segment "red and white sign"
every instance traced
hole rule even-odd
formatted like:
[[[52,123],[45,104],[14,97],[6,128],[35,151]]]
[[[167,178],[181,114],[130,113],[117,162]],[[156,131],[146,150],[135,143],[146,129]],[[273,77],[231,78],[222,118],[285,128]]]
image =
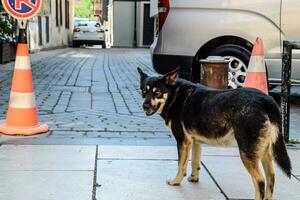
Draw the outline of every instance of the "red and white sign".
[[[23,20],[28,19],[33,17],[38,13],[41,6],[41,0],[2,0],[2,4],[6,11],[13,17],[17,19]]]

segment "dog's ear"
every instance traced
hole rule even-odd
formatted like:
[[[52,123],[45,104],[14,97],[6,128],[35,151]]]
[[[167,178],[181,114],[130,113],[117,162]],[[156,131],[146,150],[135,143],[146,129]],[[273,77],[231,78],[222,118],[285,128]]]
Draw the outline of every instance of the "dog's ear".
[[[163,76],[164,79],[166,84],[171,85],[175,85],[177,80],[179,76],[180,67],[177,67],[176,69],[170,72],[169,72]]]
[[[142,68],[137,67],[137,69],[140,75],[141,81],[141,82],[145,81],[143,80],[149,76],[140,69]]]

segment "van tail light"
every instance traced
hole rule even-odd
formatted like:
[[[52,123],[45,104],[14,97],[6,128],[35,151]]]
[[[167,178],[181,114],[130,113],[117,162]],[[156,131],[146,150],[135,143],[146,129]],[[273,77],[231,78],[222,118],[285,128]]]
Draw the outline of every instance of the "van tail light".
[[[159,35],[157,34],[161,31],[164,24],[166,20],[169,13],[170,6],[169,1],[170,0],[158,0],[158,16],[156,22],[156,34]]]
[[[75,32],[80,32],[80,28],[76,28],[72,31]]]

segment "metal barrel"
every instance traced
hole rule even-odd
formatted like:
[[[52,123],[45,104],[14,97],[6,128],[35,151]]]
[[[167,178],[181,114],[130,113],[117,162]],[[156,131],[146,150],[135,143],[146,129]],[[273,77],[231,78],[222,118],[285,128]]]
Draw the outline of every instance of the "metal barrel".
[[[208,58],[200,60],[200,83],[209,87],[220,89],[227,89],[228,87],[228,65],[230,61],[223,58],[224,57],[216,56],[209,56]]]

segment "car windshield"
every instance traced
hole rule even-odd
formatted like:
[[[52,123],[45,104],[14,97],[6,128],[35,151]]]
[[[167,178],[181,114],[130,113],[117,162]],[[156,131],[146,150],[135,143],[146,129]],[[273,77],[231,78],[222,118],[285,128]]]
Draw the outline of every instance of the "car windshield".
[[[80,23],[88,22],[90,20],[88,19],[75,19],[74,22],[74,26],[78,26],[79,22]]]

